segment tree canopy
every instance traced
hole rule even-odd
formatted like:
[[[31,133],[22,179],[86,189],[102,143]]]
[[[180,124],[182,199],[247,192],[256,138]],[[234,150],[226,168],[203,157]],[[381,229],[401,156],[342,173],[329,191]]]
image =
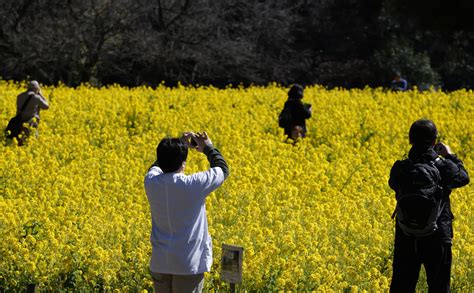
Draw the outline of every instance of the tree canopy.
[[[474,85],[474,20],[474,2],[467,0],[455,0],[451,1],[431,0],[410,1],[406,0],[259,0],[255,1],[235,0],[89,0],[83,1],[61,0],[4,0],[0,5],[0,76],[4,79],[17,79],[33,78],[45,83],[52,84],[60,82],[73,86],[85,82],[97,85],[116,83],[131,86],[144,84],[153,86],[163,82],[167,84],[211,84],[224,87],[229,84],[266,84],[270,82],[313,84],[320,84],[331,87],[387,86],[396,71],[401,72],[412,87],[440,86],[445,89],[470,88]]]

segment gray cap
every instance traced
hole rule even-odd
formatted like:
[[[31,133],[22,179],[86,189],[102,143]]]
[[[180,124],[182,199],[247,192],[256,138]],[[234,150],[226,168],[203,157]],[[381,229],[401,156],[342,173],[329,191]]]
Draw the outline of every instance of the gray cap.
[[[30,81],[27,87],[28,90],[36,90],[40,88],[40,86],[38,82],[35,80],[31,80],[33,81]]]

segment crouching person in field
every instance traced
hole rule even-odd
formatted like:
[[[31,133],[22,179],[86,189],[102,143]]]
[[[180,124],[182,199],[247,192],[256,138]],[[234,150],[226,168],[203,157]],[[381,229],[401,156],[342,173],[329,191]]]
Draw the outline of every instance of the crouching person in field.
[[[39,83],[34,80],[29,83],[26,91],[18,95],[17,100],[17,115],[21,115],[23,121],[26,121],[30,127],[35,129],[35,136],[38,137],[38,128],[40,120],[40,109],[45,110],[49,109],[49,105],[47,100],[43,95]]]
[[[212,264],[212,242],[209,234],[205,203],[206,197],[223,183],[230,173],[226,162],[221,154],[214,146],[206,133],[196,133],[188,132],[183,134],[183,138],[163,138],[157,148],[157,159],[145,176],[144,185],[150,207],[152,219],[151,241],[152,251],[150,266],[155,292],[201,292],[204,285],[204,272],[209,272]],[[210,169],[189,175],[184,174],[189,147],[206,155],[210,165]]]
[[[17,111],[15,116],[11,118],[5,130],[5,136],[8,142],[16,138],[19,146],[21,146],[25,144],[30,134],[30,128],[35,128],[35,136],[38,137],[38,126],[40,119],[40,109],[49,109],[49,104],[42,94],[38,81],[31,81],[28,85],[27,90],[17,96]]]

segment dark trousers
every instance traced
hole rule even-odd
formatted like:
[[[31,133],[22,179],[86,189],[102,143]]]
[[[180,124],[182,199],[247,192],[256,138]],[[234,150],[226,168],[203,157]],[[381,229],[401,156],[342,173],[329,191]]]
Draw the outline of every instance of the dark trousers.
[[[450,279],[452,259],[451,244],[441,240],[437,232],[433,235],[419,239],[405,235],[398,226],[396,228],[393,267],[393,275],[390,290],[390,292],[415,292],[415,290],[422,263],[425,268],[429,292],[450,292]]]
[[[151,273],[155,293],[201,293],[203,289],[204,283],[204,273],[193,275],[178,275],[164,274],[152,272]]]

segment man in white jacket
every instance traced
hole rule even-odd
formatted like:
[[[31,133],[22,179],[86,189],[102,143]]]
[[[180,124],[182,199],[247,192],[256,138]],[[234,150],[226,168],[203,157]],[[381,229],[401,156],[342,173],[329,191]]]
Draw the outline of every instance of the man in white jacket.
[[[154,285],[155,292],[201,292],[204,284],[204,272],[209,272],[212,264],[212,242],[209,234],[205,203],[206,197],[213,191],[222,184],[229,174],[229,169],[226,162],[220,153],[213,145],[206,132],[200,133],[185,132],[182,138],[164,138],[157,147],[157,160],[146,174],[144,183],[152,218],[152,227],[150,240],[152,245],[152,254],[150,264],[150,269]],[[189,147],[206,155],[210,164],[209,170],[188,175],[184,174]]]

